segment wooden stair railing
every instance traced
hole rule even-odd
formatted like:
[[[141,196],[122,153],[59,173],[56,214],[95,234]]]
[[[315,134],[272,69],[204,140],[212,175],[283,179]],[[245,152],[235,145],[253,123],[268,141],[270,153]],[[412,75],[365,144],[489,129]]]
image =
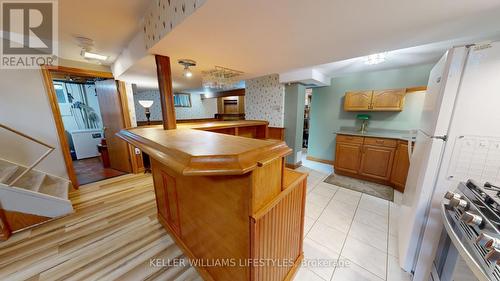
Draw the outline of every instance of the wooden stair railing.
[[[55,150],[55,148],[41,141],[16,130],[5,125],[0,123],[0,128],[1,128],[5,129],[25,138],[48,148],[48,150],[34,162],[25,170],[19,175],[8,183],[7,185],[10,186],[14,185],[18,180],[30,171],[53,151]]]

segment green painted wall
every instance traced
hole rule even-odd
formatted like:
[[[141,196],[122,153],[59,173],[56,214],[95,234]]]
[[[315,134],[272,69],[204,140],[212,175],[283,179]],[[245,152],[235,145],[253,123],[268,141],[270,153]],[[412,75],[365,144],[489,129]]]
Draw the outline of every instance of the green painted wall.
[[[331,86],[318,88],[314,88],[312,96],[310,128],[308,155],[322,159],[334,160],[335,137],[334,132],[345,126],[352,127],[361,125],[354,117],[361,112],[348,112],[342,111],[345,91],[400,88],[427,85],[429,74],[433,64],[388,70],[354,74],[331,79]],[[402,130],[418,129],[425,93],[421,92],[408,94],[406,98],[404,111],[400,112],[365,112],[372,116],[367,128],[376,128]]]
[[[300,156],[297,152],[301,152],[302,147],[303,135],[304,112],[305,102],[305,86],[298,84],[293,84],[285,86],[285,99],[284,116],[285,138],[287,145],[294,151],[290,155],[286,157],[286,163],[295,164],[301,161]]]

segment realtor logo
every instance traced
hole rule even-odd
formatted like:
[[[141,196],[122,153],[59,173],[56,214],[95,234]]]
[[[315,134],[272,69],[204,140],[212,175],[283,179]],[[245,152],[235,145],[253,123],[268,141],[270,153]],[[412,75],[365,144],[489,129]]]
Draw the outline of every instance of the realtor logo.
[[[55,65],[57,58],[57,36],[58,32],[57,27],[57,1],[51,0],[47,1],[1,1],[2,29],[2,42],[0,64],[0,68],[38,68],[42,65]]]

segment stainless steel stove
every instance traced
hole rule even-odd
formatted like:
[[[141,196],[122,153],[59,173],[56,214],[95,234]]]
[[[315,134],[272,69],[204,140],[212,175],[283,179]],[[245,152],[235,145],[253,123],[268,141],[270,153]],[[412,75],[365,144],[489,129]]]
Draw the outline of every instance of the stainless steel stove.
[[[500,281],[500,188],[488,183],[484,184],[479,184],[471,180],[467,182],[459,184],[458,188],[453,192],[447,192],[443,201],[442,210],[444,225],[449,238],[465,263],[478,281],[489,280]],[[460,280],[460,277],[454,277],[450,280]],[[446,265],[436,265],[437,269]],[[440,280],[446,280],[446,278],[440,278]]]

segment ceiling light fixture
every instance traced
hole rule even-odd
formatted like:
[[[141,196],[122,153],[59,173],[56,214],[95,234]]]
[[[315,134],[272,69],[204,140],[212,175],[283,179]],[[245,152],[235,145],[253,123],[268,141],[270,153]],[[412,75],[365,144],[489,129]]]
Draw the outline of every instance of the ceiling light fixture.
[[[184,66],[183,76],[189,78],[193,76],[193,74],[189,68],[189,67],[193,67],[196,66],[196,61],[189,59],[180,59],[179,58],[178,63]]]
[[[202,84],[204,88],[213,89],[224,90],[228,90],[238,88],[238,84],[241,79],[241,77],[244,73],[241,71],[219,66],[215,66],[215,68],[210,70],[204,71],[202,73]]]
[[[386,52],[382,52],[384,53],[373,54],[366,57],[366,59],[365,64],[372,65],[373,65],[385,62],[386,60],[387,54]]]
[[[108,59],[108,56],[98,54],[86,51],[84,48],[81,53],[82,56],[87,59],[90,59],[104,61]]]

